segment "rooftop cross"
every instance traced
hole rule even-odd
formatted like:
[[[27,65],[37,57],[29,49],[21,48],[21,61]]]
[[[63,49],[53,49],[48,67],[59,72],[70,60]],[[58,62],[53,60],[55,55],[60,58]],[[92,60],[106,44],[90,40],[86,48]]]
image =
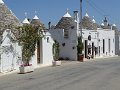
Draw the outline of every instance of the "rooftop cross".
[[[30,24],[30,22],[28,20],[27,16],[27,12],[23,13],[25,14],[25,18],[22,23],[25,24]]]
[[[35,11],[35,15],[33,19],[39,19],[37,15],[37,11]]]
[[[87,8],[86,11],[86,12],[85,16],[88,17],[89,17]]]
[[[69,13],[69,9],[67,7],[67,11],[66,14],[62,17],[71,17],[71,15]]]
[[[69,13],[69,9],[67,7],[67,12],[65,13]]]

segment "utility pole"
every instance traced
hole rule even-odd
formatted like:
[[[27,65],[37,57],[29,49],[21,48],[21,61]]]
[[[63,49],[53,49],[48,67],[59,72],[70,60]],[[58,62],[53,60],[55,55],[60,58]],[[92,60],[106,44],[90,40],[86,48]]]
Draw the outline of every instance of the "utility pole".
[[[80,0],[80,35],[82,39],[82,0]]]

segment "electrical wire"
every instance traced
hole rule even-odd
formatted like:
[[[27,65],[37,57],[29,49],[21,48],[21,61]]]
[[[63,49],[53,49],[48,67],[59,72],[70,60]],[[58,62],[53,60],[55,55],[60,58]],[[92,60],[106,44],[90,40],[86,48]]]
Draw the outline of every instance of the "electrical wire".
[[[90,5],[99,15],[103,17],[104,16],[105,17],[109,17],[109,21],[114,22],[115,24],[115,21],[119,22],[118,20],[120,19],[116,19],[116,21],[115,18],[113,16],[105,14],[107,13],[99,7],[98,8],[98,4],[97,6],[92,0],[86,0],[86,3]],[[119,25],[119,23],[116,23],[117,24]],[[113,19],[114,19],[114,20],[113,20]],[[119,26],[119,27],[120,27],[120,26]]]

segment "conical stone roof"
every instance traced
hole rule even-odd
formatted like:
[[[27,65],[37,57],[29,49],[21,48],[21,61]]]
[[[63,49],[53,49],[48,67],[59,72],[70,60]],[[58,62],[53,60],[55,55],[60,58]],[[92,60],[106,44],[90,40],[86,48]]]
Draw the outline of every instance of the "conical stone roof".
[[[30,23],[31,25],[36,27],[40,27],[40,29],[44,29],[44,27],[45,29],[44,24],[41,23],[37,15],[36,14]]]
[[[28,18],[25,18],[22,23],[25,24],[30,24],[30,21],[29,23]]]
[[[91,20],[91,19],[87,13],[86,13],[82,20],[82,25],[83,29],[93,30],[97,30],[98,25],[95,20],[96,19]]]
[[[68,12],[61,18],[61,19],[56,26],[55,29],[65,29],[66,30],[73,29],[75,26],[74,18],[72,17],[71,16]]]
[[[41,23],[38,17],[35,15],[31,22],[31,24],[36,25],[41,25]]]
[[[16,27],[22,25],[20,21],[18,19],[12,12],[4,3],[0,3],[0,35],[3,35],[1,34],[5,31],[3,30],[10,28],[8,29],[14,30],[15,28]],[[15,32],[13,33],[17,34],[17,31],[16,30],[12,32]]]

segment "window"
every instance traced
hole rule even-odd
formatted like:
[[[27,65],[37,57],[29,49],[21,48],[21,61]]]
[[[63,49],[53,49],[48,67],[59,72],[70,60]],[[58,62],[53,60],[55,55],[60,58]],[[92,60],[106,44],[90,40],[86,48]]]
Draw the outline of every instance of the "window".
[[[105,40],[103,38],[103,53],[105,53]]]
[[[64,30],[64,38],[68,38],[69,36],[69,31],[68,30]]]
[[[108,50],[110,54],[110,47],[111,47],[110,43],[110,39],[108,39]]]
[[[49,37],[47,37],[47,43],[49,43]]]

